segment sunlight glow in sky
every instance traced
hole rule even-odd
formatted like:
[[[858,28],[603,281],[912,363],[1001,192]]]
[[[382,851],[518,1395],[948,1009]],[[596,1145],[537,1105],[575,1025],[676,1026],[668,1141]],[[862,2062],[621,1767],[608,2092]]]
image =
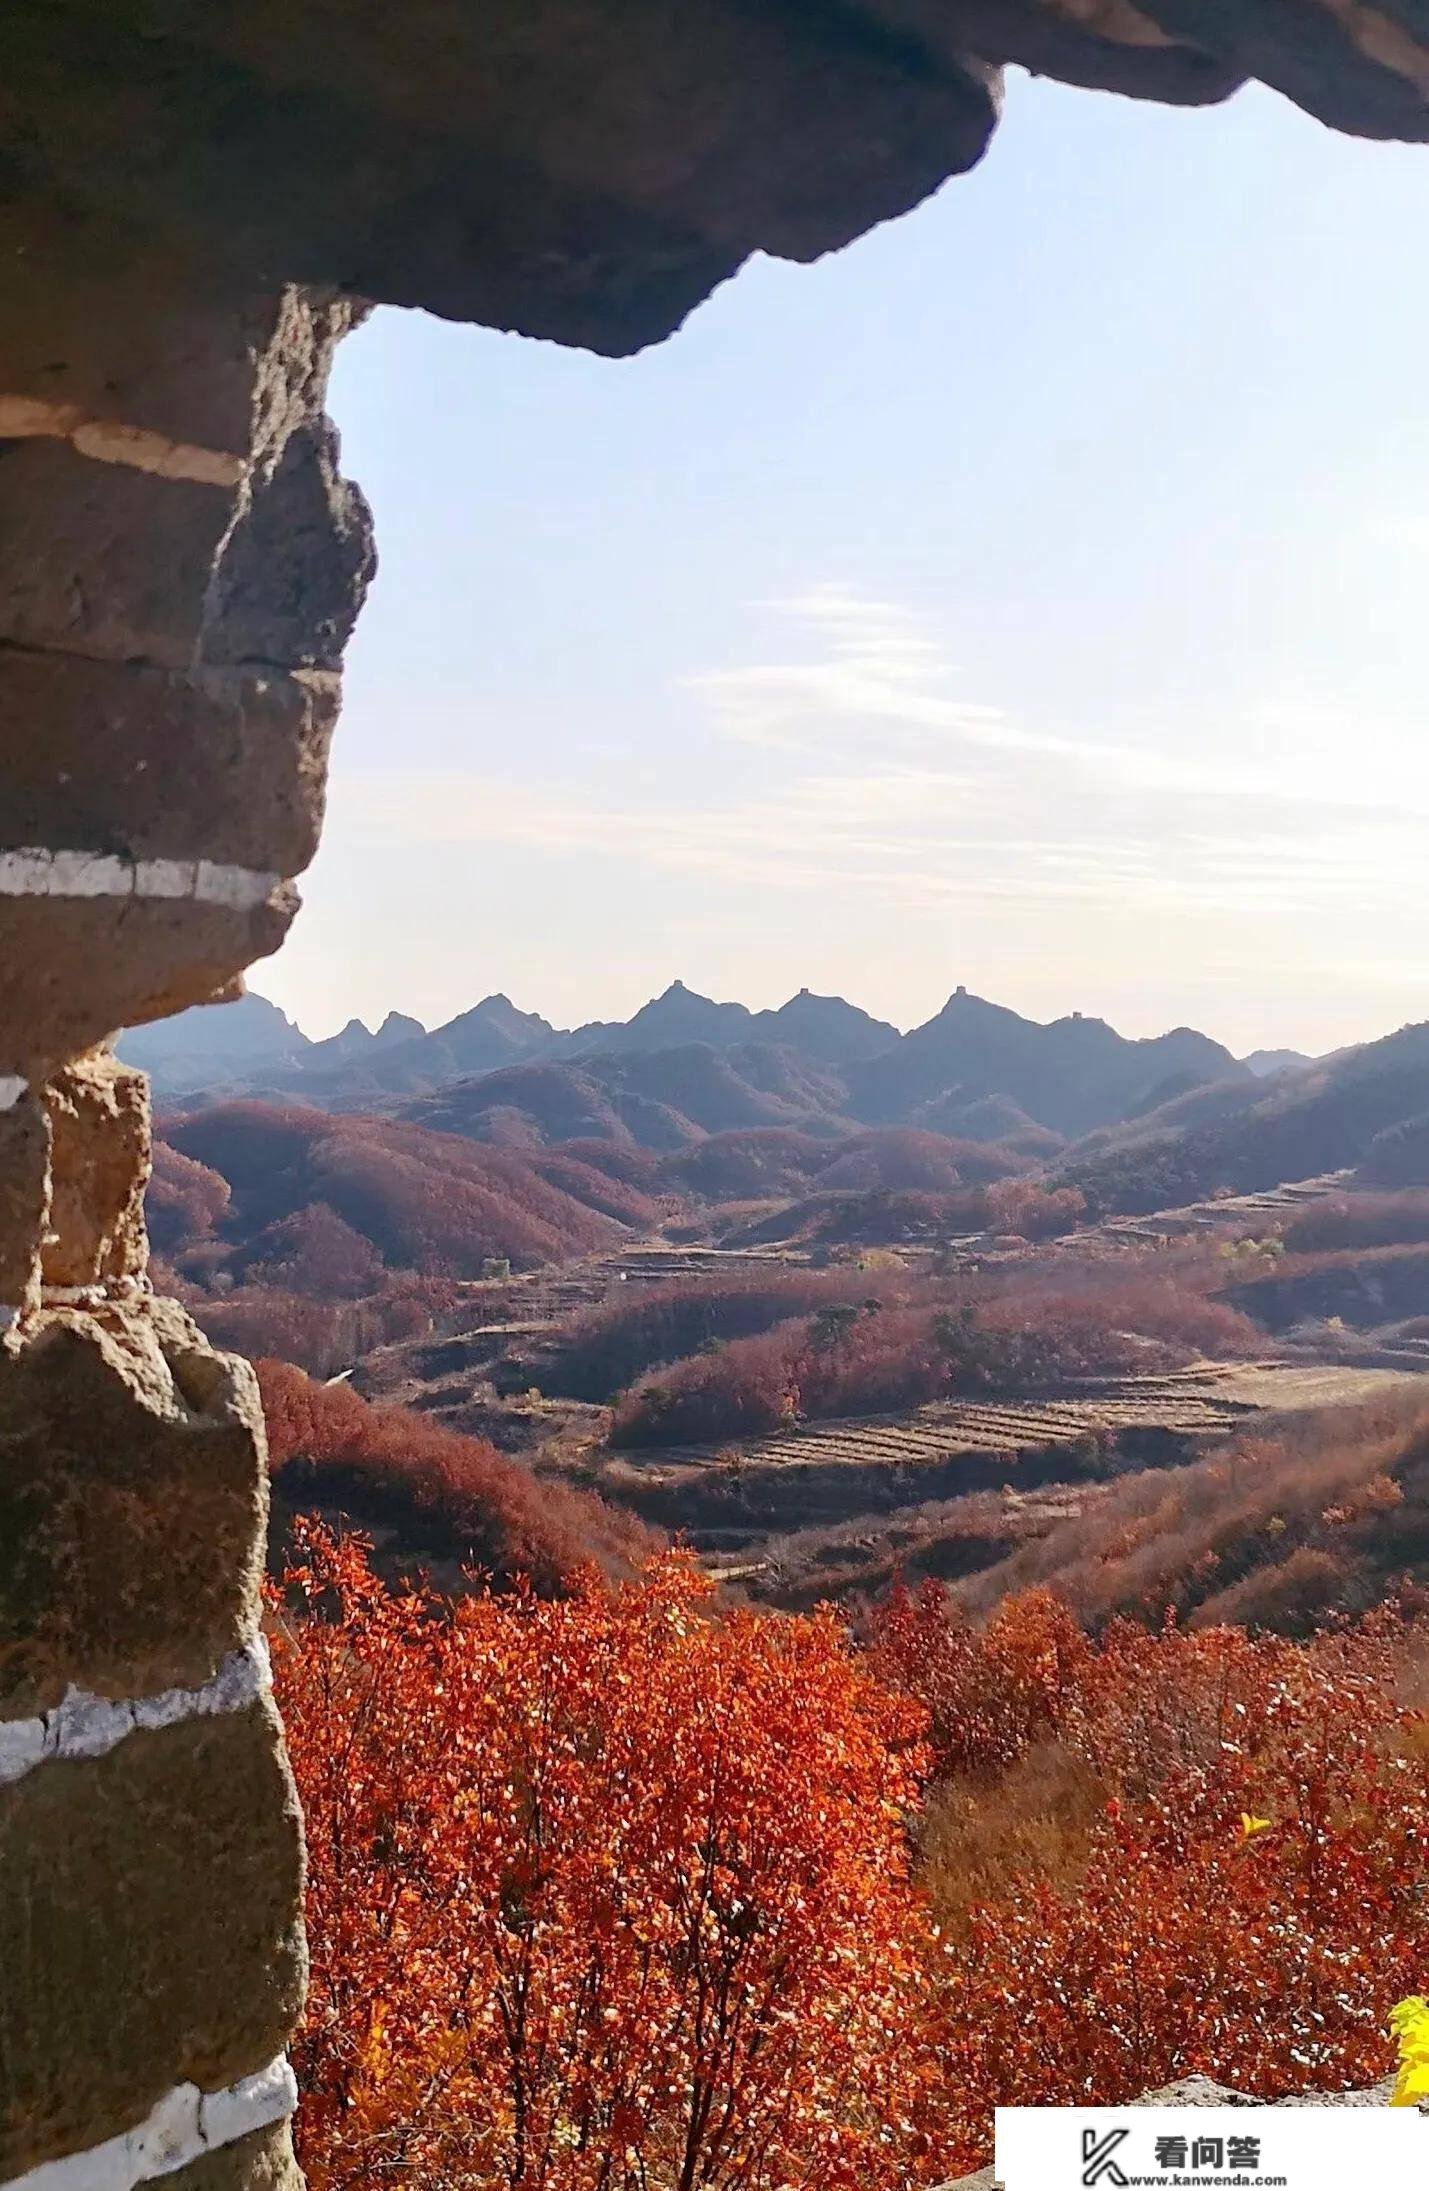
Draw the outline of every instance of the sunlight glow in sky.
[[[345,347],[331,395],[349,469],[374,501],[383,568],[352,648],[325,838],[291,942],[252,979],[314,1034],[399,1006],[435,1023],[497,989],[561,1022],[625,1015],[672,978],[762,1007],[802,986],[839,991],[901,1025],[929,1016],[957,982],[1044,1018],[1078,1007],[1139,1034],[1190,1021],[1234,1045],[1327,1048],[1429,1014],[1429,766],[1423,700],[1429,639],[1429,295],[1420,270],[1429,217],[1429,153],[1339,140],[1266,93],[1188,114],[1017,80],[989,159],[917,212],[810,269],[756,261],[660,349],[622,364],[384,311]]]

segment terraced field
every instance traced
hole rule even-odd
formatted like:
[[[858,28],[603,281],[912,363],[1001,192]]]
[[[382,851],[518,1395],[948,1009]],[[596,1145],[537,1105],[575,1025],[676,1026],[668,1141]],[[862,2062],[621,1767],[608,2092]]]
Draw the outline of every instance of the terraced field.
[[[552,1337],[591,1306],[661,1280],[747,1274],[807,1263],[805,1254],[776,1248],[731,1251],[649,1240],[560,1269],[465,1288],[463,1326],[446,1336],[380,1350],[355,1367],[354,1384],[368,1396],[398,1402],[526,1456],[539,1473],[587,1484],[691,1542],[713,1571],[754,1595],[787,1605],[884,1586],[898,1570],[956,1578],[975,1574],[1094,1502],[1122,1473],[1187,1463],[1255,1418],[1356,1405],[1421,1381],[1399,1355],[1386,1367],[1308,1357],[1199,1363],[1177,1372],[1097,1381],[1005,1399],[954,1398],[895,1415],[807,1423],[785,1433],[719,1445],[613,1452],[607,1444],[609,1409],[548,1394]],[[1255,1196],[1113,1223],[1067,1241],[1065,1252],[1084,1255],[1089,1238],[1122,1252],[1229,1222],[1255,1237],[1275,1217],[1337,1188],[1329,1177]]]
[[[933,1403],[905,1415],[811,1423],[785,1433],[725,1447],[689,1447],[612,1456],[601,1469],[601,1488],[658,1523],[684,1529],[697,1548],[713,1554],[749,1556],[764,1538],[1011,1486],[1025,1493],[1053,1484],[1102,1481],[1131,1468],[1176,1465],[1245,1424],[1248,1418],[1358,1403],[1416,1381],[1402,1372],[1268,1360],[1260,1363],[1202,1363],[1172,1374],[1086,1383],[1073,1390],[1010,1401],[970,1399]]]
[[[575,1402],[546,1402],[544,1410],[502,1408],[489,1402],[508,1403],[541,1382],[544,1343],[564,1325],[630,1286],[645,1287],[682,1279],[740,1276],[805,1265],[808,1257],[775,1249],[729,1250],[651,1241],[634,1242],[602,1255],[501,1280],[470,1281],[461,1286],[460,1328],[444,1336],[397,1343],[371,1351],[351,1371],[354,1387],[366,1397],[412,1407],[516,1449],[539,1441],[523,1433],[523,1421],[553,1436],[564,1420],[605,1422],[606,1410],[583,1409]]]
[[[1314,1204],[1345,1191],[1354,1174],[1346,1169],[1299,1181],[1286,1182],[1274,1188],[1238,1196],[1228,1196],[1163,1210],[1149,1216],[1108,1218],[1085,1234],[1068,1236],[1073,1241],[1090,1237],[1142,1244],[1231,1227],[1247,1237],[1257,1237],[1276,1228]]]

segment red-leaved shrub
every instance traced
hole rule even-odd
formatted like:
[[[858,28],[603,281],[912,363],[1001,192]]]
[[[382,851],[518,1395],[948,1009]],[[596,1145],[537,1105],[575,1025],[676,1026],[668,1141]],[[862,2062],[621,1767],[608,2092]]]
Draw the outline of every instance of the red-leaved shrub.
[[[1026,1393],[1080,1378],[1170,1368],[1202,1352],[1253,1353],[1260,1337],[1239,1313],[1162,1279],[1095,1290],[980,1286],[967,1291],[898,1288],[888,1298],[830,1304],[816,1313],[686,1359],[636,1385],[616,1406],[611,1436],[618,1447],[707,1442],[766,1433],[799,1420],[890,1411],[961,1393]]]
[[[900,1273],[774,1269],[766,1275],[746,1275],[697,1280],[682,1279],[623,1291],[564,1328],[555,1368],[546,1374],[549,1389],[592,1401],[605,1401],[656,1365],[675,1362],[712,1345],[756,1334],[800,1314],[870,1298],[893,1299],[905,1286]]]
[[[274,1671],[306,1822],[312,1986],[297,2047],[299,2155],[313,2191],[361,2191],[388,2182],[519,2191],[903,2191],[919,2140],[912,2117],[932,2071],[925,2028],[924,1917],[910,1878],[903,1819],[917,1797],[919,1708],[873,1679],[830,1614],[776,1621],[715,1609],[693,1565],[669,1558],[627,1590],[582,1589],[567,1603],[471,1596],[453,1605],[390,1599],[353,1548],[310,1533],[304,1563],[285,1578],[300,1617],[276,1623]]]
[[[159,1139],[154,1144],[152,1171],[146,1193],[145,1211],[150,1238],[154,1248],[168,1256],[210,1238],[227,1213],[232,1195],[227,1180],[214,1170]]]
[[[616,1574],[633,1572],[660,1540],[635,1517],[609,1507],[593,1493],[538,1480],[525,1465],[488,1444],[396,1407],[371,1405],[345,1385],[319,1384],[286,1362],[264,1361],[257,1365],[267,1424],[271,1471],[286,1504],[340,1511],[362,1525],[395,1529],[410,1556],[414,1548],[423,1556],[408,1567],[440,1561],[446,1570],[470,1566],[505,1584],[523,1576],[544,1595],[569,1588],[588,1565]]]
[[[1429,1630],[1390,1611],[1308,1641],[1116,1624],[1094,1642],[1045,1594],[1010,1600],[981,1631],[956,1619],[938,1588],[894,1595],[857,1652],[830,1613],[793,1617],[717,1611],[691,1564],[670,1558],[614,1592],[588,1581],[562,1603],[512,1596],[394,1598],[374,1582],[357,1547],[308,1531],[274,1618],[274,1670],[307,1821],[313,1984],[298,2048],[300,2153],[315,2191],[352,2191],[399,2172],[413,2181],[528,2191],[894,2191],[948,2181],[986,2160],[996,2104],[1115,2105],[1195,2071],[1263,2096],[1372,2084],[1391,2065],[1387,2012],[1429,1969],[1429,1725],[1402,1700],[1425,1683]]]
[[[1429,1729],[1398,1701],[1406,1681],[1421,1681],[1429,1635],[1389,1611],[1303,1644],[1226,1629],[1152,1631],[1120,1621],[1093,1645],[1055,1602],[1036,1595],[1008,1602],[981,1633],[958,1622],[935,1587],[893,1601],[873,1634],[875,1664],[930,1707],[941,1782],[923,1830],[923,1879],[944,1929],[940,2018],[943,2122],[959,2166],[986,2156],[989,2105],[1119,2103],[1194,2071],[1262,2096],[1372,2084],[1389,2066],[1386,2014],[1429,1967]]]

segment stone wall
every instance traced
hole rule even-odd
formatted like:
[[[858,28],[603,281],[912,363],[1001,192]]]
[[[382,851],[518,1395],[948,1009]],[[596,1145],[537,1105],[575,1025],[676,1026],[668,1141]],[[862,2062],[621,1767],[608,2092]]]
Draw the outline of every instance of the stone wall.
[[[625,354],[661,337],[755,249],[807,261],[906,209],[982,156],[996,124],[1005,61],[1138,96],[1206,103],[1258,74],[1334,125],[1380,136],[1429,137],[1429,0],[612,0],[290,0],[9,0],[0,13],[0,2179],[45,2191],[119,2191],[161,2175],[192,2191],[289,2184],[291,2083],[281,2057],[303,1992],[300,1829],[255,1622],[266,1503],[262,1425],[252,1376],[149,1290],[141,1209],[150,1131],[145,1086],[104,1048],[117,1028],[218,996],[282,940],[317,839],[342,650],[373,565],[366,508],[342,478],[322,399],[333,346],[371,298]]]
[[[315,851],[342,648],[372,565],[366,510],[337,472],[335,439],[321,409],[327,365],[353,308],[296,288],[217,290],[162,255],[123,269],[42,236],[12,259],[0,387],[0,1417],[0,2178],[120,2190],[161,2173],[192,2184],[282,2184],[294,2178],[286,2124],[294,2095],[282,2052],[302,2002],[301,1833],[257,1625],[267,1498],[261,1410],[251,1370],[211,1349],[185,1312],[150,1291],[141,1200],[150,1165],[147,1087],[101,1046],[118,1026],[214,997],[280,941],[297,902],[291,882]]]

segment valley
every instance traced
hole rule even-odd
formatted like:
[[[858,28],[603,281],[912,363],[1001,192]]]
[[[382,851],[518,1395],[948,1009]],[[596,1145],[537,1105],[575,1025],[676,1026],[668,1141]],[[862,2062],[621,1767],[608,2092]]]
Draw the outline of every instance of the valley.
[[[188,1096],[163,1116],[149,1211],[161,1275],[221,1341],[341,1386],[354,1413],[326,1434],[336,1513],[378,1533],[394,1569],[514,1561],[525,1543],[540,1566],[543,1499],[561,1546],[682,1539],[728,1593],[782,1606],[873,1602],[899,1575],[940,1577],[972,1601],[990,1578],[1108,1516],[1143,1480],[1190,1478],[1262,1440],[1314,1445],[1320,1424],[1343,1423],[1346,1452],[1366,1451],[1381,1418],[1413,1419],[1429,1364],[1429,1179],[1420,1185],[1418,1117],[1429,1110],[1429,1029],[1415,1027],[1332,1059],[1246,1065],[1186,1030],[1148,1047],[1075,1017],[1043,1027],[958,991],[934,1022],[904,1038],[839,999],[796,998],[777,1015],[714,1004],[676,985],[622,1026],[588,1030],[596,1051],[495,999],[430,1037],[407,1019],[301,1050],[286,1068],[310,1099],[355,1066],[387,1077],[382,1107],[365,1111],[251,1093]],[[523,1056],[411,1092],[413,1060],[459,1062],[497,1040]],[[429,1457],[396,1496],[388,1480],[402,1425]],[[1133,1091],[1171,1060],[1191,1082],[1157,1102]],[[488,1542],[477,1513],[496,1485],[515,1524]],[[1273,1568],[1273,1530],[1251,1560]]]
[[[800,1423],[768,1436],[624,1452],[610,1449],[610,1408],[543,1392],[539,1380],[555,1366],[569,1325],[625,1288],[678,1286],[788,1273],[808,1266],[785,1255],[682,1249],[652,1242],[526,1282],[517,1315],[371,1354],[352,1373],[356,1391],[525,1455],[539,1474],[585,1488],[690,1543],[711,1575],[761,1601],[788,1604],[877,1593],[898,1573],[954,1579],[979,1572],[1061,1522],[1087,1514],[1114,1480],[1146,1470],[1175,1468],[1196,1460],[1248,1427],[1329,1409],[1354,1409],[1423,1391],[1417,1366],[1362,1366],[1310,1358],[1201,1361],[1161,1374],[1088,1377],[1014,1398],[941,1399],[901,1412]]]

